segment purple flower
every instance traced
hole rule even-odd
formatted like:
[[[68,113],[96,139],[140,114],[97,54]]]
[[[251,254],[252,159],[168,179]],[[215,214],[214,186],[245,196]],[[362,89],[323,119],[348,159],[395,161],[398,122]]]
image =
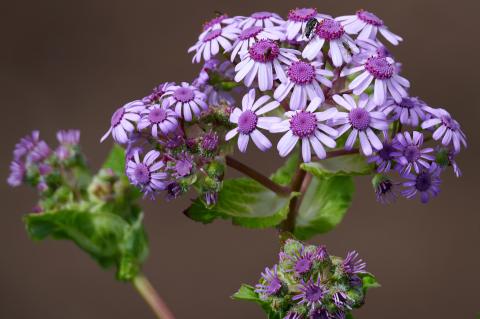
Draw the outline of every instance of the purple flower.
[[[234,109],[230,116],[230,122],[236,124],[237,127],[228,132],[225,137],[227,141],[239,134],[238,141],[238,147],[241,152],[245,152],[250,138],[251,137],[256,146],[261,150],[264,151],[270,148],[272,144],[264,134],[260,132],[259,128],[269,130],[272,124],[279,121],[278,117],[259,116],[271,111],[279,106],[279,102],[275,101],[268,102],[271,98],[266,95],[261,97],[255,101],[255,89],[251,89],[242,99],[242,109],[238,108]]]
[[[321,261],[325,260],[329,258],[329,254],[328,253],[325,245],[322,245],[317,248],[317,252],[315,254],[314,259]]]
[[[211,206],[216,205],[216,204],[218,200],[218,193],[215,191],[208,191],[204,193],[204,200],[207,206]]]
[[[71,129],[73,130],[62,130],[58,131],[56,136],[59,143],[63,145],[67,145],[72,146],[78,145],[80,138],[80,132],[79,130],[75,130]]]
[[[23,162],[17,160],[13,160],[10,164],[10,174],[7,180],[7,183],[12,187],[16,187],[21,185],[25,177],[26,170],[25,165]]]
[[[325,308],[321,307],[319,308],[313,309],[309,314],[309,319],[333,319],[333,318],[330,314]]]
[[[345,46],[345,43],[351,51],[356,54],[360,51],[352,39],[345,32],[341,24],[333,19],[325,18],[318,23],[315,29],[315,34],[313,37],[305,47],[302,53],[302,57],[312,60],[316,59],[326,42],[329,44],[329,54],[335,67],[339,67],[344,63],[349,63],[351,60],[351,55]]]
[[[166,200],[169,201],[177,198],[181,195],[182,191],[182,190],[180,186],[177,182],[172,182],[168,184],[166,188]]]
[[[300,54],[300,52],[292,49],[283,48],[273,41],[269,40],[260,40],[252,45],[246,53],[242,55],[241,62],[236,65],[235,70],[237,72],[234,78],[236,82],[244,81],[245,86],[250,87],[255,79],[258,78],[258,86],[261,91],[272,90],[275,76],[283,82],[286,80],[286,75],[282,65],[289,61],[297,60],[296,54]]]
[[[175,107],[175,111],[179,117],[183,118],[186,121],[191,121],[193,118],[192,113],[197,116],[200,115],[202,109],[205,110],[208,108],[207,104],[205,102],[205,94],[199,91],[198,87],[192,86],[185,82],[182,82],[181,86],[174,85],[169,87],[164,95],[164,99],[161,106],[165,108],[170,107]]]
[[[416,173],[420,173],[421,167],[429,168],[430,164],[428,163],[434,160],[434,156],[430,154],[434,151],[433,148],[422,148],[423,142],[423,134],[414,130],[411,136],[410,132],[405,132],[397,134],[394,145],[395,151],[391,155],[393,156],[398,164],[398,169],[402,174],[409,173],[413,167]]]
[[[273,269],[265,268],[265,270],[262,274],[262,279],[261,283],[257,284],[255,291],[260,294],[268,296],[277,295],[281,290],[283,286],[282,282],[278,275],[277,268],[276,264]]]
[[[301,250],[293,255],[284,254],[282,258],[285,260],[288,260],[291,265],[291,269],[288,271],[292,271],[299,277],[308,273],[311,269],[315,260],[319,260],[318,257],[317,252],[308,251],[302,246]]]
[[[316,97],[320,97],[324,102],[325,98],[320,83],[330,88],[333,83],[325,77],[331,77],[334,75],[331,71],[321,68],[323,63],[316,61],[312,62],[296,61],[290,61],[286,64],[288,65],[287,74],[287,80],[280,84],[274,92],[274,98],[280,101],[284,100],[293,89],[290,99],[290,109],[293,110],[304,108],[307,104],[307,100],[311,101]]]
[[[289,11],[288,15],[288,19],[286,25],[286,35],[288,40],[303,41],[309,40],[305,36],[306,27],[309,20],[315,18],[319,20],[332,17],[318,13],[316,8],[297,8]]]
[[[457,178],[462,176],[462,174],[461,170],[456,162],[455,158],[457,154],[452,150],[451,149],[448,153],[448,159],[450,164],[453,168],[455,174]]]
[[[360,273],[365,273],[366,264],[363,260],[359,258],[359,254],[355,251],[352,251],[348,252],[346,257],[343,261],[342,264],[342,268],[345,273],[349,275],[352,275]]]
[[[128,142],[129,136],[135,129],[135,125],[140,118],[140,113],[146,108],[142,101],[137,100],[126,104],[120,108],[115,111],[111,118],[111,126],[101,139],[100,142],[103,142],[111,133],[113,138],[117,143],[124,144]]]
[[[462,143],[465,148],[467,146],[465,133],[461,129],[459,123],[451,117],[449,113],[445,110],[440,108],[436,109],[429,107],[425,107],[425,110],[433,116],[432,118],[425,121],[421,124],[422,129],[436,128],[432,136],[433,140],[438,140],[442,139],[441,143],[446,146],[452,143],[454,148],[455,152],[459,153]]]
[[[395,150],[393,143],[390,139],[388,135],[388,131],[383,131],[383,139],[382,143],[383,147],[374,154],[368,158],[368,163],[375,163],[377,167],[377,172],[381,173],[390,171],[392,164],[394,158],[392,154]]]
[[[252,26],[243,30],[242,30],[234,44],[232,46],[230,59],[233,63],[237,55],[243,56],[249,49],[252,45],[258,41],[263,40],[283,40],[284,36],[284,30],[280,27],[269,27],[265,28],[260,26]]]
[[[184,177],[190,175],[193,167],[193,160],[191,156],[187,154],[182,154],[180,158],[176,160],[175,159],[174,166],[175,176],[180,177]]]
[[[222,47],[224,51],[230,50],[232,46],[231,42],[236,40],[240,31],[239,29],[232,25],[222,28],[216,28],[202,34],[197,43],[188,49],[189,53],[194,51],[196,52],[192,59],[192,63],[193,62],[199,63],[202,57],[206,61],[210,60],[211,58],[216,56],[220,51],[220,47]]]
[[[399,36],[391,32],[384,24],[383,20],[374,14],[368,11],[361,9],[356,12],[356,15],[351,15],[338,17],[334,20],[341,22],[346,32],[350,34],[359,34],[357,38],[362,40],[367,39],[376,39],[378,31],[385,37],[385,39],[394,45],[398,45],[403,39]]]
[[[365,39],[361,40],[357,39],[356,42],[357,46],[360,48],[360,52],[352,57],[352,63],[357,66],[363,64],[365,60],[372,56],[379,57],[389,57],[393,58],[393,56],[389,50],[381,43],[377,40]],[[400,67],[400,63],[396,63],[398,73]]]
[[[286,316],[282,319],[301,319],[303,318],[299,313],[293,312],[288,312]]]
[[[146,105],[159,102],[161,98],[166,91],[170,86],[174,85],[174,83],[170,82],[167,82],[160,84],[154,88],[151,94],[143,98],[142,101]]]
[[[311,279],[305,283],[303,280],[299,287],[300,293],[292,297],[292,300],[296,301],[300,304],[306,304],[309,308],[313,309],[317,306],[322,306],[322,301],[324,297],[328,292],[326,288],[322,285],[320,277],[318,277],[316,283]]]
[[[50,148],[46,142],[41,140],[34,146],[29,155],[30,160],[35,163],[38,163],[44,160],[51,155],[51,151],[52,152]]]
[[[164,166],[163,161],[156,161],[160,156],[160,152],[151,149],[141,161],[138,151],[135,153],[132,160],[127,163],[126,173],[131,183],[141,189],[146,195],[151,194],[153,198],[155,192],[165,189],[167,185],[166,180],[168,176],[165,172],[161,171]]]
[[[432,163],[429,168],[422,169],[419,173],[415,174],[408,174],[403,176],[408,180],[402,184],[406,189],[402,191],[402,195],[409,199],[414,197],[418,193],[420,193],[421,203],[427,203],[431,197],[434,197],[438,195],[440,191],[439,187],[441,182],[440,177],[441,169],[436,163]]]
[[[398,75],[398,71],[395,65],[395,61],[390,57],[370,56],[359,66],[354,67],[350,69],[343,69],[340,76],[346,76],[360,72],[362,72],[349,84],[349,88],[356,95],[363,93],[374,81],[373,99],[376,105],[380,106],[384,104],[387,98],[389,93],[397,103],[400,103],[404,97],[408,95],[406,88],[410,88],[410,84],[408,80]]]
[[[208,132],[203,136],[201,145],[204,150],[209,151],[211,152],[216,150],[219,144],[219,138],[216,132]]]
[[[141,118],[137,124],[138,130],[142,130],[148,127],[151,127],[151,136],[158,138],[158,132],[161,131],[161,133],[165,135],[169,133],[174,131],[178,126],[177,115],[174,111],[169,108],[163,107],[158,104],[154,104],[147,108],[141,112]]]
[[[13,153],[14,155],[14,159],[17,160],[21,159],[23,157],[28,156],[33,149],[38,143],[40,141],[39,138],[39,131],[35,130],[31,134],[24,137],[15,145],[15,148]]]
[[[220,14],[208,21],[207,21],[203,24],[202,31],[199,37],[199,40],[203,40],[207,35],[208,34],[214,30],[223,28],[223,27],[232,25],[237,24],[240,18],[238,17],[230,17],[226,14]]]
[[[240,21],[238,25],[241,29],[245,30],[249,28],[254,26],[263,27],[267,28],[276,26],[283,25],[285,22],[282,17],[275,13],[269,12],[255,12],[248,17],[244,18]]]
[[[364,155],[368,156],[372,154],[372,147],[376,150],[381,150],[383,145],[373,129],[384,131],[388,129],[388,124],[385,113],[374,110],[376,109],[375,103],[365,94],[361,94],[357,104],[351,95],[345,94],[343,96],[337,95],[333,96],[334,101],[349,112],[341,112],[337,113],[334,123],[337,125],[342,125],[338,128],[339,136],[352,129],[345,143],[345,149],[351,150],[358,136],[360,141],[361,150]]]
[[[403,97],[399,103],[392,99],[388,99],[381,109],[384,113],[388,115],[393,112],[392,120],[399,120],[401,124],[416,127],[419,125],[419,121],[424,121],[426,118],[424,109],[425,103],[418,98],[414,97]]]
[[[391,179],[383,175],[376,175],[373,179],[372,183],[375,190],[376,196],[377,201],[383,204],[388,204],[394,202],[398,196],[396,190],[398,183],[393,182]]]
[[[342,309],[351,309],[351,307],[350,305],[353,300],[344,292],[342,291],[338,291],[334,293],[332,298],[336,306]]]
[[[336,145],[336,141],[331,137],[337,137],[339,132],[324,123],[331,120],[338,111],[333,107],[321,112],[315,112],[320,106],[323,101],[319,97],[313,99],[305,110],[290,111],[285,113],[287,119],[279,123],[273,124],[270,130],[273,133],[286,132],[278,142],[277,146],[280,156],[285,157],[291,152],[299,140],[301,140],[302,148],[302,156],[305,163],[311,161],[311,145],[317,156],[321,159],[326,158],[326,152],[323,145],[333,149]]]

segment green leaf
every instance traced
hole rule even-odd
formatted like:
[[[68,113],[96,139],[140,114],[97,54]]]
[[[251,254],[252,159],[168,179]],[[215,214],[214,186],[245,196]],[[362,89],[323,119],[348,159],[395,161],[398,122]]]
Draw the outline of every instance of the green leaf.
[[[374,167],[372,164],[367,163],[365,157],[359,154],[355,154],[351,155],[345,155],[309,163],[302,163],[301,168],[315,176],[322,179],[334,176],[343,176],[366,175],[370,174]]]
[[[122,177],[125,173],[125,152],[123,148],[116,144],[112,147],[112,148],[104,163],[102,167],[105,168],[109,168]]]
[[[351,176],[335,176],[321,180],[314,176],[310,185],[305,194],[298,213],[294,231],[294,235],[300,239],[305,240],[317,234],[328,232],[340,223],[351,203],[354,190],[354,184]]]
[[[246,284],[242,284],[240,288],[232,297],[232,299],[239,300],[255,301],[256,302],[261,301],[260,297],[259,296],[255,291],[254,287]]]
[[[362,280],[363,286],[363,292],[366,293],[368,289],[372,288],[376,288],[381,287],[381,286],[373,274],[366,272],[368,273],[363,273],[359,274],[359,276]]]
[[[234,224],[252,228],[265,228],[275,226],[285,219],[288,213],[289,203],[290,199],[299,194],[293,193],[288,197],[280,197],[254,180],[249,178],[238,178],[224,181],[222,188],[218,194],[218,202],[213,208],[207,208],[200,199],[196,199],[193,203],[184,213],[193,220],[205,223],[209,223],[218,218],[231,219]]]
[[[351,312],[349,312],[348,314],[347,312],[345,319],[354,319],[354,318]]]
[[[35,240],[42,240],[48,237],[59,240],[64,239],[73,241],[99,263],[103,268],[118,266],[117,277],[121,280],[131,280],[138,272],[141,264],[145,259],[148,253],[148,247],[146,235],[142,225],[142,214],[139,213],[135,222],[129,223],[116,214],[101,212],[92,213],[83,211],[67,210],[48,212],[40,214],[31,214],[24,217],[27,230],[31,238]]]
[[[272,180],[277,183],[285,186],[290,184],[293,177],[299,164],[299,158],[298,153],[295,153],[289,157],[282,167],[279,168],[271,177]]]

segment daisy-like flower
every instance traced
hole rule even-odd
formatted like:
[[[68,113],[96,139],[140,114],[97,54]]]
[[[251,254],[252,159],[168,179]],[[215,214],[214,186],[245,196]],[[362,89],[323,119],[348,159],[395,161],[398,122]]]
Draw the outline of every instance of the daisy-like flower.
[[[7,183],[12,187],[17,187],[21,185],[24,179],[26,172],[25,164],[22,162],[18,160],[13,160],[10,164],[10,174],[7,180]]]
[[[430,162],[435,160],[435,157],[430,153],[434,152],[433,148],[422,148],[424,138],[422,133],[415,131],[411,134],[408,132],[398,133],[395,139],[393,146],[395,150],[392,154],[398,164],[397,169],[403,174],[409,173],[413,168],[417,174],[419,173],[422,168],[429,168]]]
[[[287,72],[287,80],[278,86],[274,93],[274,98],[280,101],[284,100],[293,89],[290,99],[290,109],[295,110],[303,108],[307,105],[307,100],[312,100],[316,97],[320,97],[323,103],[325,99],[323,91],[319,84],[323,84],[327,87],[331,87],[332,83],[326,77],[333,77],[333,72],[321,68],[323,64],[318,61],[311,62],[299,61],[289,61]]]
[[[313,37],[305,47],[302,53],[302,57],[312,60],[316,59],[321,52],[323,46],[327,43],[329,44],[329,54],[335,67],[339,67],[344,63],[349,63],[352,59],[352,55],[349,50],[355,54],[360,51],[350,36],[347,35],[340,23],[332,19],[325,18],[316,25],[315,34]],[[344,46],[348,46],[348,49]]]
[[[424,121],[426,118],[424,109],[425,103],[416,97],[403,97],[399,103],[392,99],[388,99],[385,104],[381,107],[382,111],[388,116],[390,113],[394,113],[390,120],[399,120],[401,124],[416,127],[419,125],[420,121]]]
[[[153,89],[151,94],[148,95],[143,98],[142,101],[145,105],[148,105],[154,103],[158,103],[163,95],[170,86],[175,85],[173,82],[166,82],[160,84]]]
[[[302,110],[290,111],[285,113],[287,119],[277,124],[273,124],[270,130],[273,133],[286,132],[279,141],[277,146],[280,156],[285,157],[291,152],[299,140],[301,140],[302,150],[302,156],[305,163],[311,161],[311,146],[316,154],[320,159],[326,158],[326,152],[323,145],[333,149],[336,145],[336,141],[331,137],[337,137],[338,133],[335,129],[325,124],[326,121],[332,120],[337,112],[336,108],[330,108],[321,112],[315,112],[320,106],[322,102],[321,98],[316,98],[311,101],[306,110]]]
[[[256,42],[263,40],[271,40],[275,41],[284,39],[284,30],[280,27],[267,27],[267,28],[260,26],[252,26],[245,29],[239,34],[237,39],[232,46],[230,59],[233,62],[238,54],[241,55],[245,54],[252,45]]]
[[[240,18],[241,17],[229,17],[228,14],[224,13],[225,14],[220,14],[215,17],[204,23],[202,28],[202,32],[199,37],[199,40],[202,40],[207,34],[213,30],[222,28],[223,27],[237,24],[239,22]]]
[[[303,41],[309,40],[305,36],[306,27],[309,20],[314,19],[320,20],[326,18],[330,18],[330,16],[324,15],[318,13],[316,8],[297,8],[289,11],[288,15],[288,19],[286,25],[286,36],[288,40]]]
[[[111,134],[113,138],[117,143],[124,144],[128,142],[129,135],[135,130],[135,126],[140,118],[140,113],[146,108],[143,102],[139,100],[135,100],[135,101],[128,103],[115,111],[111,118],[111,126],[101,139],[100,141],[102,142]]]
[[[267,267],[261,275],[262,279],[260,283],[256,285],[255,291],[260,294],[268,296],[276,295],[282,290],[283,284],[281,280],[278,275],[277,264],[271,269]]]
[[[377,167],[377,172],[381,173],[390,171],[394,157],[392,154],[395,150],[393,143],[390,139],[388,135],[388,131],[383,131],[383,138],[382,145],[384,146],[373,155],[368,158],[368,163],[375,163]]]
[[[34,130],[31,134],[24,137],[20,139],[20,141],[16,144],[13,153],[15,161],[16,160],[18,160],[28,155],[40,141],[39,136],[40,134],[38,130]]]
[[[432,197],[436,197],[440,191],[439,187],[441,182],[440,177],[441,169],[436,163],[432,163],[429,168],[425,168],[417,174],[408,174],[403,176],[408,180],[402,184],[406,189],[402,191],[402,195],[409,199],[413,198],[419,192],[422,203],[427,203]]]
[[[236,40],[240,31],[234,26],[227,26],[229,27],[213,29],[207,33],[194,45],[188,49],[189,53],[194,51],[196,52],[192,59],[192,63],[193,62],[199,63],[202,57],[206,61],[210,60],[211,58],[216,56],[220,51],[220,47],[222,47],[224,51],[230,50],[232,46],[232,41]]]
[[[345,310],[346,309],[350,310],[351,308],[351,303],[354,301],[343,291],[338,291],[333,294],[332,298],[334,302],[334,303],[337,307]]]
[[[365,273],[366,264],[363,260],[359,258],[359,256],[358,252],[354,251],[350,251],[345,258],[342,263],[342,268],[344,272],[348,275],[352,275],[361,273]]]
[[[169,175],[161,170],[165,165],[163,161],[156,161],[160,156],[159,151],[151,150],[144,156],[143,160],[140,159],[139,152],[135,152],[133,157],[127,164],[126,173],[131,183],[140,188],[145,195],[154,195],[157,191],[166,189],[167,184],[168,184],[166,180]]]
[[[250,87],[257,76],[258,78],[258,86],[261,91],[271,90],[274,82],[275,76],[282,82],[286,80],[286,75],[281,63],[286,64],[290,61],[297,60],[296,55],[300,53],[294,49],[280,48],[273,40],[260,40],[252,45],[246,53],[242,55],[242,59],[240,63],[236,65],[235,69],[236,73],[235,78],[236,82],[244,81],[245,86]]]
[[[365,39],[362,40],[356,39],[356,43],[359,48],[360,52],[352,57],[352,64],[356,65],[360,65],[364,63],[366,59],[372,56],[383,57],[389,57],[393,58],[393,56],[389,50],[382,43],[377,40]]]
[[[48,145],[45,141],[41,140],[34,147],[29,155],[29,158],[32,162],[37,163],[41,162],[51,155],[52,151]]]
[[[201,92],[197,87],[191,85],[186,82],[182,82],[180,86],[175,85],[168,88],[164,95],[164,99],[162,103],[162,107],[166,108],[170,107],[175,108],[175,111],[178,117],[182,118],[186,121],[191,121],[194,115],[199,116],[202,110],[206,110],[208,107],[205,101],[205,94]]]
[[[245,152],[247,148],[250,137],[258,148],[263,151],[269,149],[272,145],[268,139],[259,129],[269,130],[272,124],[277,122],[281,119],[275,117],[259,116],[271,111],[279,106],[281,104],[276,101],[269,102],[270,97],[266,95],[261,97],[255,101],[255,89],[251,89],[248,94],[244,95],[242,102],[242,109],[238,108],[234,109],[230,116],[230,122],[236,124],[237,127],[228,132],[224,138],[228,141],[237,135],[239,135],[237,144],[240,151]]]
[[[376,39],[378,31],[382,34],[387,41],[394,45],[398,45],[403,39],[399,36],[391,32],[384,24],[383,20],[374,14],[368,11],[361,9],[356,12],[356,15],[341,16],[336,18],[335,20],[340,21],[343,26],[346,32],[350,34],[358,34],[358,39]]]
[[[178,126],[177,115],[174,111],[169,108],[166,108],[158,104],[154,104],[143,111],[141,113],[142,116],[137,125],[138,130],[143,130],[149,127],[151,128],[151,136],[158,138],[159,131],[165,135],[175,130]]]
[[[398,74],[398,71],[394,60],[390,57],[374,56],[370,56],[359,66],[354,67],[350,69],[343,69],[340,76],[346,76],[360,72],[361,72],[349,85],[349,89],[352,90],[355,95],[359,95],[365,91],[374,80],[374,92],[373,97],[376,105],[383,105],[385,102],[389,93],[397,103],[400,103],[404,97],[408,96],[406,89],[410,87],[409,81]]]
[[[380,174],[376,174],[372,181],[375,192],[377,201],[383,204],[388,204],[394,202],[398,196],[396,190],[398,183],[393,182],[390,178]]]
[[[262,27],[271,27],[283,25],[285,22],[282,17],[275,13],[269,12],[255,12],[248,17],[242,18],[244,19],[237,24],[241,29],[245,30],[253,26]]]
[[[80,131],[78,130],[61,130],[57,132],[56,136],[59,143],[63,145],[72,145],[70,146],[78,145],[80,138]]]
[[[285,270],[289,272],[294,272],[296,276],[301,276],[311,271],[311,269],[315,260],[319,260],[318,257],[317,252],[314,252],[305,250],[305,247],[302,247],[299,251],[291,255],[282,253],[282,257],[281,257],[284,261],[288,261],[290,269]]]
[[[357,104],[351,95],[345,94],[342,96],[334,94],[333,98],[336,103],[347,110],[349,112],[341,112],[337,113],[334,123],[337,125],[342,125],[338,128],[339,136],[352,129],[345,143],[345,149],[351,150],[358,136],[360,143],[363,155],[370,156],[373,152],[372,148],[376,150],[381,150],[384,146],[373,129],[383,131],[388,129],[388,123],[386,119],[386,115],[382,112],[376,111],[376,105],[366,94],[362,94],[359,99]]]
[[[432,136],[433,140],[438,140],[442,139],[441,143],[446,146],[452,144],[456,153],[459,153],[462,143],[465,148],[467,146],[466,137],[465,133],[461,129],[459,123],[454,119],[451,116],[446,110],[440,108],[436,109],[429,107],[425,107],[425,112],[426,111],[434,117],[425,121],[421,125],[422,129],[431,129],[436,128]]]
[[[322,305],[323,299],[328,292],[328,290],[321,284],[321,280],[320,275],[315,282],[311,279],[306,282],[302,282],[299,287],[300,293],[292,297],[292,300],[296,301],[300,304],[304,304],[311,309],[315,308]]]
[[[334,316],[326,309],[322,307],[318,307],[320,308],[312,309],[309,314],[309,318],[322,319],[341,319]],[[343,319],[345,318],[340,318]]]

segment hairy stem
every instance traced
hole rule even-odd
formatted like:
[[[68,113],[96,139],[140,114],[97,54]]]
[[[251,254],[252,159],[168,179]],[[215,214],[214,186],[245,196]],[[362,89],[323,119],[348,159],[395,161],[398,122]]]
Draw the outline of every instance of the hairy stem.
[[[291,192],[290,188],[281,185],[276,183],[266,176],[250,167],[246,165],[227,155],[226,158],[226,164],[258,182],[278,195],[284,197],[288,196]]]
[[[173,319],[175,318],[172,313],[145,276],[140,274],[133,279],[132,283],[136,289],[145,301],[150,307],[158,319]]]

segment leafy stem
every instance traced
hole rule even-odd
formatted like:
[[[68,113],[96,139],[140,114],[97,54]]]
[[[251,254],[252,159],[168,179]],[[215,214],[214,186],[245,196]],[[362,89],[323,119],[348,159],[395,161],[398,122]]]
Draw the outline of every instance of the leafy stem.
[[[138,292],[149,306],[155,314],[158,319],[173,319],[175,318],[171,311],[168,308],[166,304],[158,294],[151,284],[145,276],[140,274],[133,279],[132,283]]]

